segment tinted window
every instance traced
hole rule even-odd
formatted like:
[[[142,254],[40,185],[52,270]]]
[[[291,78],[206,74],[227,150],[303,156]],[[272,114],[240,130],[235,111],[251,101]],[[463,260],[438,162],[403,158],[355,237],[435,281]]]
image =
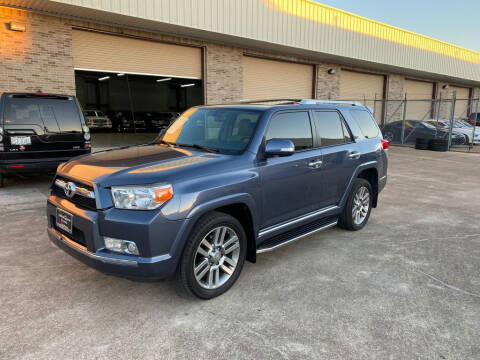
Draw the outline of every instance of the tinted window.
[[[295,150],[301,150],[314,147],[313,146],[312,132],[308,112],[290,112],[286,113],[281,113],[274,116],[271,121],[266,136],[266,141],[273,139],[287,139],[292,141],[295,146]]]
[[[350,110],[351,115],[355,119],[361,130],[363,135],[367,138],[376,138],[379,134],[379,130],[377,124],[375,120],[368,111],[364,110]]]
[[[321,142],[321,146],[329,146],[338,144],[342,144],[351,141],[350,136],[338,112],[334,111],[318,111],[314,112],[316,124],[319,130]]]
[[[6,100],[5,113],[5,123],[13,125],[37,125],[43,128],[46,127],[49,132],[58,132],[59,130],[63,132],[81,131],[81,124],[79,111],[77,105],[73,100],[55,99],[17,98],[9,98]]]
[[[195,144],[216,149],[223,152],[229,152],[238,153],[244,151],[253,135],[258,121],[262,114],[262,111],[241,109],[223,108],[191,108],[184,113],[169,127],[162,140],[173,143],[191,145]]]

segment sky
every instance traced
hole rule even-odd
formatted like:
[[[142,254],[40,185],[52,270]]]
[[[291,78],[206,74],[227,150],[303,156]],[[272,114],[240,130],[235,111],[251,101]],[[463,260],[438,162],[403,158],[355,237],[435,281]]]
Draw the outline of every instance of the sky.
[[[458,0],[454,1],[440,0],[367,0],[317,0],[318,2],[353,13],[381,22],[408,30],[450,43],[480,52],[480,0]]]

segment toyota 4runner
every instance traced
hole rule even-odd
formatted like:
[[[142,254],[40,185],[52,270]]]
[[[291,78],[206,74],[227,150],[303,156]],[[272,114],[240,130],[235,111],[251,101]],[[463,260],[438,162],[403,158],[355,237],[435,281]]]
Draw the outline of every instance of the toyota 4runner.
[[[59,166],[47,204],[48,234],[53,242],[74,257],[103,272],[131,278],[158,279],[176,274],[180,283],[187,292],[203,299],[215,297],[229,289],[238,278],[246,259],[255,263],[257,254],[269,251],[321,230],[337,225],[348,230],[361,230],[368,221],[371,209],[377,206],[379,192],[384,188],[387,178],[387,143],[384,139],[369,109],[359,104],[313,100],[297,100],[274,105],[262,104],[193,107],[184,113],[151,144],[106,151],[74,159]]]

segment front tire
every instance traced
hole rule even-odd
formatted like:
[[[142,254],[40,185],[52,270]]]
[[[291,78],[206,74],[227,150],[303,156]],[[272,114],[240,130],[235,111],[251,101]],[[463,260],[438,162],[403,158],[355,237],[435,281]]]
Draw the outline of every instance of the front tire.
[[[339,218],[338,225],[342,228],[347,230],[356,231],[362,229],[368,221],[371,212],[373,196],[372,185],[366,180],[358,177],[353,183],[351,191],[344,208]]]
[[[247,246],[246,234],[240,222],[235,218],[227,214],[219,212],[213,212],[206,215],[196,224],[186,245],[180,262],[177,277],[178,282],[187,293],[202,299],[211,299],[224,293],[232,286],[239,277],[245,261]]]

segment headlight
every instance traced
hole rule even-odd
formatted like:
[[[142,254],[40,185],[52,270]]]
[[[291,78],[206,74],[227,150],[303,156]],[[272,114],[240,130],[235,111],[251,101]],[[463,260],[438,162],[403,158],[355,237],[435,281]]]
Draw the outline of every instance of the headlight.
[[[168,201],[173,197],[173,187],[169,184],[156,184],[158,185],[144,186],[127,186],[121,187],[113,186],[111,189],[112,196],[115,207],[120,209],[143,210],[151,210],[156,209]]]
[[[83,126],[83,130],[86,134],[87,133],[89,132],[89,128],[87,126]]]

